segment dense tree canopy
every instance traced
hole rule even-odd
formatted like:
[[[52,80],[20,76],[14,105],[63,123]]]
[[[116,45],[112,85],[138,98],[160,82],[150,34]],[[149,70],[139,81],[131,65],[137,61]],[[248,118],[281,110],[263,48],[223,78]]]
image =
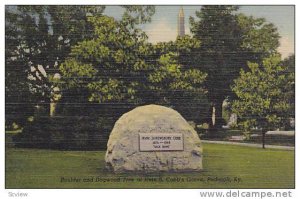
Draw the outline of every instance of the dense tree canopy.
[[[150,103],[160,104],[172,107],[178,111],[188,120],[199,122],[207,116],[208,112],[208,103],[206,95],[206,91],[203,87],[203,85],[207,75],[198,69],[200,68],[195,66],[193,61],[193,51],[201,45],[199,41],[190,37],[187,34],[186,36],[177,38],[176,41],[166,42],[162,42],[152,46],[152,50],[150,50],[149,58],[155,61],[150,61],[151,71],[148,76],[148,92],[149,94],[146,100]]]
[[[58,77],[59,70],[58,66],[64,61],[69,54],[72,46],[85,39],[92,39],[94,33],[92,24],[87,19],[92,16],[101,16],[106,6],[57,6],[53,5],[46,6],[6,6],[6,34],[5,36],[7,45],[6,52],[6,104],[7,122],[10,123],[8,118],[15,118],[19,116],[24,119],[33,114],[34,106],[40,102],[47,107],[53,96],[53,89],[57,86],[57,82],[54,78],[54,74]],[[149,22],[155,10],[153,6],[124,6],[123,22],[127,21],[127,26],[134,26],[141,23]],[[21,116],[25,112],[27,116]]]
[[[279,44],[278,42],[279,36],[277,30],[272,23],[268,23],[263,19],[257,19],[240,14],[237,14],[238,8],[237,6],[202,6],[201,10],[196,12],[197,21],[195,18],[190,17],[191,31],[196,39],[200,40],[202,44],[195,56],[195,62],[199,63],[200,69],[207,74],[206,87],[208,90],[208,96],[216,112],[216,120],[215,127],[220,127],[222,123],[222,104],[225,98],[232,95],[230,87],[236,77],[238,77],[240,68],[242,68],[246,66],[247,61],[260,61],[262,57],[264,57],[276,51]]]
[[[101,17],[90,17],[89,20],[94,26],[95,30],[94,38],[80,42],[73,47],[69,57],[60,67],[64,89],[80,94],[83,98],[83,101],[87,99],[91,102],[104,103],[128,103],[133,105],[155,103],[173,107],[180,110],[189,118],[199,119],[199,109],[202,114],[206,113],[201,105],[206,103],[204,94],[205,92],[202,87],[206,75],[200,71],[187,64],[188,62],[187,52],[199,46],[199,42],[193,39],[188,36],[179,38],[175,42],[161,43],[154,45],[147,43],[147,38],[144,32],[136,28],[127,25],[126,21],[117,21],[111,17],[103,16]]]
[[[144,80],[141,71],[146,70],[144,46],[146,37],[145,34],[138,29],[131,29],[122,21],[116,21],[113,17],[102,16],[100,17],[90,17],[89,20],[93,25],[95,29],[93,38],[89,40],[84,40],[73,47],[70,56],[60,67],[63,78],[64,85],[69,89],[73,89],[80,88],[87,91],[89,101],[101,103],[106,102],[136,101],[138,89]]]
[[[290,55],[289,57],[285,58],[282,62],[282,64],[288,67],[288,72],[293,73],[295,73],[295,55]]]
[[[213,131],[222,126],[222,104],[226,98],[232,105],[232,111],[238,114],[239,120],[247,130],[253,127],[258,127],[264,130],[279,127],[288,126],[289,118],[294,117],[295,95],[294,86],[295,55],[281,61],[276,51],[279,44],[279,35],[275,26],[264,19],[240,14],[238,6],[202,6],[200,11],[196,11],[196,18],[190,18],[192,35],[178,36],[176,40],[168,42],[149,43],[146,33],[141,30],[141,24],[149,23],[155,11],[155,6],[122,6],[122,13],[119,19],[104,15],[105,6],[6,6],[5,36],[6,46],[5,56],[6,122],[8,126],[14,122],[23,125],[29,116],[35,115],[33,121],[28,122],[19,141],[33,145],[37,142],[42,143],[39,147],[47,146],[58,148],[89,147],[96,148],[100,146],[105,148],[106,140],[115,121],[124,113],[136,106],[147,104],[158,104],[174,108],[188,120],[198,124],[209,121]],[[57,117],[39,117],[34,106],[41,105],[49,109],[49,104],[54,105],[53,101],[57,102],[59,111]],[[214,125],[212,117],[214,111],[216,118]]]
[[[6,6],[5,38],[7,46],[5,60],[6,58],[6,113],[7,115],[6,122],[9,123],[13,120],[19,123],[24,123],[29,115],[33,115],[34,107],[37,103],[49,104],[51,96],[52,86],[52,80],[55,73],[58,72],[58,66],[70,52],[70,46],[87,37],[90,35],[91,26],[87,23],[86,18],[87,14],[100,15],[105,7],[101,6]],[[16,119],[21,116],[20,120]]]
[[[289,121],[290,117],[294,117],[292,115],[294,107],[290,100],[293,99],[292,92],[294,89],[294,73],[289,73],[287,65],[282,65],[281,62],[280,56],[272,56],[263,60],[262,64],[248,62],[249,71],[241,70],[240,77],[235,80],[232,89],[239,99],[234,101],[232,107],[234,112],[237,113],[241,121],[246,130],[250,130],[250,128],[257,127],[262,129],[264,133],[268,130],[273,130],[277,128],[285,126]]]

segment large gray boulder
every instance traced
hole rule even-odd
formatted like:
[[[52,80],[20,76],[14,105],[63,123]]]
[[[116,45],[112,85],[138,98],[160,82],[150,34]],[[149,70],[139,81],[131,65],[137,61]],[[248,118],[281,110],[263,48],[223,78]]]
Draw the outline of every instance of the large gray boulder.
[[[145,106],[138,107],[129,112],[122,115],[116,123],[110,135],[107,146],[107,150],[105,158],[107,168],[117,173],[134,171],[135,172],[151,172],[168,171],[173,172],[198,171],[202,169],[202,145],[196,132],[178,112],[170,108],[156,105],[147,105]],[[181,134],[183,138],[183,150],[168,151],[141,151],[139,136],[142,135],[158,135],[165,134],[170,135],[177,135]]]

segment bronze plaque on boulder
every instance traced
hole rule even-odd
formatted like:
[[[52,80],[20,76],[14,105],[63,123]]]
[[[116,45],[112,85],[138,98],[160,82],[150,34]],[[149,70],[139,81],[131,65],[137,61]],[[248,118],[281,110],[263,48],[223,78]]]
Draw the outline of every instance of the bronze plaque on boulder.
[[[180,151],[184,150],[183,145],[183,134],[179,133],[140,133],[139,136],[139,145],[140,151]]]

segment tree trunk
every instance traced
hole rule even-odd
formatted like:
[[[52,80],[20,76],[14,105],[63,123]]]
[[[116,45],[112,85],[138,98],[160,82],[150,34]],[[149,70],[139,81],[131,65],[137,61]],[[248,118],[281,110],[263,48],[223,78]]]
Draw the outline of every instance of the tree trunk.
[[[265,149],[265,134],[266,132],[263,128],[262,130],[262,148]]]
[[[222,107],[223,101],[219,102],[217,101],[213,103],[210,109],[210,116],[211,116],[209,124],[209,133],[211,137],[217,137],[218,135],[219,130],[222,128],[222,123],[223,119],[222,118]]]
[[[211,105],[209,111],[209,118],[207,118],[209,127],[209,129],[212,129],[214,125],[213,119],[214,121],[213,116],[214,118],[214,107],[215,106]]]
[[[223,124],[222,111],[223,99],[222,101],[218,101],[214,103],[215,109],[215,121],[214,128],[217,129],[221,129]]]

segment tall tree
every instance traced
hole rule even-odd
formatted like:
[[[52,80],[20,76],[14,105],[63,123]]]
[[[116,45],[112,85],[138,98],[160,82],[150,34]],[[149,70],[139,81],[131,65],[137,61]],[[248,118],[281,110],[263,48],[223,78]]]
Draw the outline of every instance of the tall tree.
[[[281,64],[280,56],[272,56],[263,60],[262,64],[248,62],[249,71],[241,70],[240,77],[235,80],[232,89],[237,96],[239,98],[233,102],[232,108],[235,113],[237,113],[241,121],[240,123],[244,126],[246,130],[250,130],[250,128],[257,127],[262,128],[263,139],[266,131],[281,127],[289,121],[294,108],[290,101],[290,99],[294,97],[290,95],[294,89],[294,73],[288,73],[288,67]],[[263,140],[263,149],[264,147],[264,138]]]
[[[111,17],[105,16],[99,17],[89,17],[89,21],[94,25],[94,35],[92,39],[85,40],[73,46],[69,57],[64,63],[60,65],[60,70],[62,74],[62,80],[65,90],[70,90],[73,94],[77,91],[82,95],[82,100],[99,103],[118,103],[122,102],[131,103],[139,103],[141,93],[145,79],[143,75],[143,70],[147,70],[147,66],[145,62],[145,51],[146,35],[138,29],[130,27],[124,20],[118,21]]]
[[[292,89],[289,89],[288,91],[283,94],[286,95],[287,99],[289,99],[289,104],[291,108],[290,107],[289,116],[291,118],[295,118],[295,55],[293,54],[283,60],[281,64],[282,65],[288,68],[285,71],[286,75],[289,79],[290,84],[291,82]],[[284,123],[285,128],[291,128],[291,125],[289,120],[286,120],[286,123]]]
[[[154,45],[147,58],[148,60],[153,60],[148,62],[151,67],[148,77],[148,81],[149,89],[147,89],[145,101],[149,103],[153,103],[171,106],[178,111],[188,120],[199,122],[204,118],[208,111],[207,107],[208,101],[207,103],[206,91],[203,87],[203,83],[207,75],[194,66],[193,57],[193,51],[201,45],[199,41],[187,35],[182,37],[178,37],[176,41],[162,42]]]
[[[291,55],[286,58],[282,61],[282,64],[288,67],[288,72],[291,73],[295,73],[295,55],[293,55],[295,54]]]
[[[193,39],[188,36],[176,39],[176,42],[162,43],[156,45],[148,44],[146,34],[123,19],[119,21],[106,16],[101,17],[91,17],[89,20],[94,24],[95,30],[95,38],[80,42],[72,48],[70,56],[60,67],[62,74],[65,90],[76,92],[87,94],[81,99],[88,98],[90,102],[94,102],[102,104],[120,103],[131,104],[131,106],[153,103],[171,106],[178,110],[189,118],[200,118],[199,110],[203,112],[201,108],[196,108],[195,103],[205,103],[206,101],[202,84],[206,76],[204,73],[188,65],[188,59],[184,58],[183,54],[187,54],[194,48],[199,47],[199,42]]]
[[[238,8],[237,6],[225,6],[202,6],[201,10],[196,12],[196,16],[199,20],[192,17],[190,18],[191,30],[195,38],[201,40],[201,45],[195,57],[195,62],[199,63],[200,69],[208,74],[206,82],[206,87],[208,90],[208,96],[212,106],[211,110],[215,113],[215,123],[214,125],[210,119],[210,126],[214,128],[220,128],[222,124],[222,105],[225,98],[232,95],[230,87],[234,80],[239,74],[240,68],[246,67],[247,61],[258,61],[263,57],[275,51],[278,46],[278,40],[279,36],[276,29],[273,24],[265,22],[263,19],[256,19],[241,14],[237,14]]]
[[[70,51],[70,46],[76,43],[89,35],[91,26],[87,23],[86,18],[88,14],[96,15],[100,15],[105,7],[99,6],[10,6],[6,6],[5,10],[6,18],[6,32],[5,36],[6,40],[6,106],[6,112],[7,118],[13,118],[22,115],[25,111],[23,107],[29,107],[26,111],[27,115],[22,118],[26,121],[27,116],[32,114],[35,105],[40,102],[49,103],[51,95],[52,85],[51,81],[53,76],[58,70],[58,64],[63,61],[65,57]],[[22,94],[26,94],[26,98]]]
[[[27,61],[26,57],[22,56],[22,53],[19,53],[19,47],[21,42],[20,33],[20,29],[16,26],[15,22],[18,17],[18,15],[9,11],[8,7],[5,7],[6,16],[5,21],[5,44],[6,42],[5,51],[5,99],[6,103],[5,110],[6,114],[5,123],[8,128],[11,127],[12,123],[15,122],[22,126],[26,120],[27,117],[33,114],[33,107],[31,103],[34,97],[31,94],[27,77],[28,70]]]

